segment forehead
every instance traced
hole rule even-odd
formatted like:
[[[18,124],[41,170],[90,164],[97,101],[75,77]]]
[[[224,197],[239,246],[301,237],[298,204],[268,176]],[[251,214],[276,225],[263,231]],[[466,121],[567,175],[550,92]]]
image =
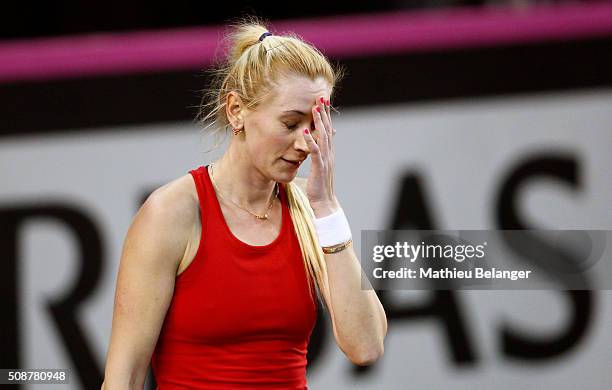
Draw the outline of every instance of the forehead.
[[[280,77],[277,81],[273,102],[275,106],[282,108],[293,109],[297,109],[301,108],[309,110],[311,105],[313,105],[318,97],[323,96],[330,98],[330,87],[326,80],[322,77],[318,77],[313,80],[301,75],[291,74]]]

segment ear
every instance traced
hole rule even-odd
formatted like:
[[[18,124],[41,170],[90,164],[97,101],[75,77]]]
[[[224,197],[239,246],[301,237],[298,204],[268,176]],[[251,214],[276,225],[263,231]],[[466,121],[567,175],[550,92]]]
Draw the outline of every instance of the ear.
[[[235,129],[239,129],[243,128],[244,124],[244,120],[245,108],[243,103],[239,95],[235,91],[231,91],[227,94],[226,101],[226,114],[229,122],[231,126]]]

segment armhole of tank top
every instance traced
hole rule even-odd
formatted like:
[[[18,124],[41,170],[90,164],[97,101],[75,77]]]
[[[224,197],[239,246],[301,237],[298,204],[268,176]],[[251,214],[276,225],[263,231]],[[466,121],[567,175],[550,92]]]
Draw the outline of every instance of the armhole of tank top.
[[[198,200],[198,210],[201,227],[200,237],[198,247],[193,258],[189,264],[181,273],[176,276],[177,281],[184,278],[186,274],[193,273],[193,269],[198,267],[198,259],[201,255],[206,228],[206,217],[202,208],[205,199],[203,185],[201,181],[201,174],[199,170],[191,170],[189,172],[194,182],[196,189]]]

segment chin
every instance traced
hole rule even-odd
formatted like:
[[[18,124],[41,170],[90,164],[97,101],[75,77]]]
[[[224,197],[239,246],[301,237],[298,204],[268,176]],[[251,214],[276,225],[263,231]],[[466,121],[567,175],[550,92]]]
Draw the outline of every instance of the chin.
[[[280,183],[285,184],[286,184],[294,180],[297,175],[298,170],[296,169],[278,169],[273,175],[273,180]]]
[[[283,172],[279,172],[278,174],[274,176],[274,180],[282,184],[286,184],[294,180],[297,175],[297,170],[296,170],[292,172],[287,171]]]

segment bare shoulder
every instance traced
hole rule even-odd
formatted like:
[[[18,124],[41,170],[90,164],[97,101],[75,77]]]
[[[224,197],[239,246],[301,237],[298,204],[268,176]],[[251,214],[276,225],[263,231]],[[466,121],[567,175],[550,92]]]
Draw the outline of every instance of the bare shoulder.
[[[193,180],[189,174],[182,176],[167,183],[154,190],[149,196],[142,207],[147,208],[172,222],[175,222],[180,225],[190,225],[197,218],[198,202],[197,194]]]
[[[132,237],[147,238],[152,250],[157,250],[159,254],[167,254],[166,261],[170,262],[169,266],[176,269],[182,260],[189,245],[194,227],[198,223],[199,209],[197,195],[191,175],[187,174],[171,181],[154,190],[147,198],[136,214],[128,233],[128,238]]]
[[[194,214],[194,206],[198,204],[198,199],[195,184],[190,174],[186,174],[163,185],[153,191],[147,200],[164,206],[175,212],[180,214],[179,216],[184,217],[185,213],[190,214]]]

